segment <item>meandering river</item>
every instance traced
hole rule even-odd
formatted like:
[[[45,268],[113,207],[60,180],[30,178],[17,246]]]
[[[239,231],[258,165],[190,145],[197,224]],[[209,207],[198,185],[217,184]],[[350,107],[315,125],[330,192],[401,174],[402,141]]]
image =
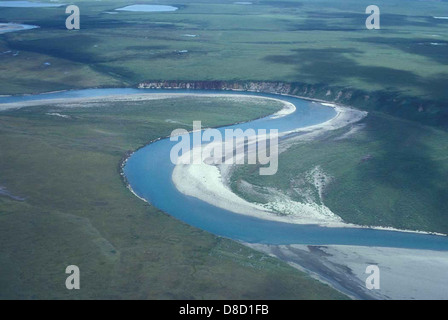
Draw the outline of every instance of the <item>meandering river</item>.
[[[342,228],[324,227],[313,225],[301,225],[271,221],[238,214],[216,207],[199,199],[184,195],[177,190],[172,181],[174,166],[170,160],[170,150],[175,143],[166,138],[154,142],[136,151],[125,163],[123,171],[130,186],[137,195],[163,211],[184,222],[217,235],[245,242],[266,244],[351,245],[440,250],[448,250],[448,237],[427,234],[349,227]],[[324,122],[334,117],[336,113],[333,108],[294,97],[270,94],[247,92],[237,92],[237,94],[254,95],[280,99],[292,103],[296,106],[296,111],[286,116],[274,119],[270,116],[249,122],[219,129],[233,128],[276,129],[283,132]],[[50,93],[37,95],[0,97],[0,105],[4,103],[53,99],[67,99],[85,97],[98,97],[114,95],[150,93],[183,93],[206,94],[216,93],[232,95],[236,93],[228,91],[205,91],[134,89],[92,89]]]

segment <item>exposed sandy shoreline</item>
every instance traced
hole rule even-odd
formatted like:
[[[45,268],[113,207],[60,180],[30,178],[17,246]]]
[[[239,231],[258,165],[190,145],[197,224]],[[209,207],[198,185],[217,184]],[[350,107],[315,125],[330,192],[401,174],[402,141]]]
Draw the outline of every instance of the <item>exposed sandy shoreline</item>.
[[[282,207],[290,207],[298,214],[278,215],[265,206],[250,202],[233,193],[228,186],[229,173],[233,170],[231,165],[208,165],[203,163],[187,165],[182,164],[175,167],[172,178],[177,189],[184,194],[195,197],[217,207],[236,213],[273,221],[298,224],[306,224],[319,225],[325,227],[340,227],[363,228],[425,234],[444,235],[440,233],[401,229],[379,226],[363,226],[345,222],[323,204],[294,202],[284,199],[274,205]],[[366,116],[367,112],[326,102],[319,101],[322,105],[333,107],[336,111],[336,116],[323,123],[283,133],[282,135],[293,133],[302,133],[283,142],[279,146],[279,153],[285,151],[292,145],[300,141],[312,141],[327,132],[357,123]],[[292,112],[279,112],[279,118]],[[192,150],[193,153],[200,150]]]
[[[201,199],[207,202],[237,213],[275,221],[303,224],[316,224],[329,227],[348,227],[373,228],[369,226],[361,226],[345,223],[337,216],[331,213],[328,208],[310,204],[304,204],[298,207],[308,213],[304,216],[281,216],[274,214],[267,209],[256,204],[250,203],[231,192],[222,179],[231,170],[222,164],[219,169],[213,166],[199,168],[201,164],[197,168],[189,166],[176,167],[173,177],[178,188],[184,193]],[[87,103],[96,103],[116,101],[144,101],[196,96],[205,97],[219,97],[248,99],[249,98],[275,100],[283,103],[285,107],[271,117],[276,118],[288,115],[296,110],[295,105],[280,99],[247,94],[231,94],[177,93],[167,92],[165,93],[143,93],[111,95],[96,97],[83,97],[56,99],[47,99],[9,103],[0,103],[0,111],[42,105],[55,105],[69,107]],[[303,133],[281,145],[279,152],[286,150],[290,145],[298,140],[312,140],[330,130],[334,130],[361,120],[367,113],[363,111],[341,106],[320,100],[314,100],[304,97],[297,97],[335,108],[337,113],[335,117],[324,123],[313,126],[297,129],[292,132]],[[389,227],[374,226],[375,229],[443,235],[443,234],[418,231],[397,229]],[[123,164],[127,161],[124,159]]]
[[[446,288],[448,284],[448,252],[425,250],[393,248],[333,245],[327,246],[286,245],[268,245],[243,243],[247,246],[287,262],[292,266],[307,273],[314,278],[327,284],[355,299],[404,299],[408,300],[419,299],[448,299]],[[368,265],[377,265],[380,272],[380,290],[367,290],[365,283],[368,276],[365,272]]]
[[[335,227],[355,226],[343,222],[338,216],[333,213],[325,206],[311,203],[283,203],[278,205],[293,205],[298,214],[282,215],[275,214],[267,208],[261,205],[249,202],[233,193],[226,184],[226,176],[231,169],[229,165],[210,165],[204,163],[200,164],[182,164],[175,167],[172,178],[175,185],[179,191],[187,195],[198,198],[215,206],[237,213],[251,216],[268,220],[290,223],[303,224],[317,224],[322,226]],[[359,110],[333,105],[327,104],[325,105],[334,107],[337,113],[335,117],[324,123],[299,129],[293,131],[282,133],[283,136],[295,132],[299,132],[303,133],[280,144],[279,148],[279,152],[286,150],[289,146],[298,141],[309,141],[314,139],[324,133],[333,130],[355,123],[365,117],[367,113]],[[193,153],[201,151],[192,149]],[[285,112],[279,116],[289,114]]]
[[[308,246],[302,245],[274,246],[243,243],[254,249],[284,260],[296,268],[306,272],[318,280],[325,282],[353,298],[368,299],[447,299],[445,289],[448,284],[448,253],[437,251],[351,246]],[[179,188],[210,203],[213,199],[214,206],[218,203],[228,210],[270,220],[304,224],[308,223],[339,227],[363,227],[344,223],[337,217],[310,214],[304,217],[283,217],[270,213],[267,209],[248,202],[232,193],[222,179],[222,174],[226,175],[226,168],[211,166],[198,170],[193,168],[179,166],[173,174],[173,181],[177,176]],[[47,104],[62,104],[68,106],[87,102],[132,101],[163,99],[186,96],[235,97],[270,99],[264,97],[247,95],[203,94],[151,93],[153,94],[117,95],[89,98],[53,99],[19,103],[0,104],[0,110]],[[295,130],[302,134],[288,141],[312,140],[324,133],[357,122],[365,116],[361,111],[331,104],[326,104],[335,108],[338,115],[327,122],[314,126]],[[365,287],[365,267],[370,264],[378,264],[381,271],[381,291],[368,291]],[[296,110],[286,103],[284,109],[276,114],[278,118]],[[390,228],[376,227],[376,229],[407,231]],[[122,160],[122,168],[132,153]],[[131,187],[127,184],[130,191],[136,196],[145,201],[134,192]],[[312,214],[318,209],[311,206],[309,209]],[[289,142],[283,145],[283,150],[287,149]],[[121,173],[125,182],[126,177]]]
[[[20,31],[28,30],[32,29],[39,28],[39,26],[22,24],[14,23],[0,23],[0,34],[4,34],[4,33]]]
[[[128,101],[142,101],[157,100],[186,97],[215,97],[234,99],[254,99],[278,101],[284,104],[284,108],[272,116],[281,116],[289,114],[295,111],[295,106],[292,104],[279,99],[254,95],[236,94],[227,94],[183,93],[136,93],[134,94],[124,94],[110,95],[95,97],[81,97],[69,98],[47,99],[6,103],[0,103],[0,111],[11,109],[17,109],[27,107],[46,105],[58,105],[62,107],[69,107],[75,104],[110,102]]]

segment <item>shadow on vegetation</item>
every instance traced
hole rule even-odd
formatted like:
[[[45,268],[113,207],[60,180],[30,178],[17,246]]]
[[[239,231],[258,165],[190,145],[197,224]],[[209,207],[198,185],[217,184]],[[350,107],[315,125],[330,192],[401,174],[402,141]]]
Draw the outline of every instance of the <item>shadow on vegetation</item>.
[[[359,65],[357,62],[349,58],[348,55],[359,54],[363,52],[355,49],[328,49],[295,49],[291,55],[275,55],[267,56],[264,60],[274,63],[290,64],[297,67],[297,72],[303,77],[309,78],[330,84],[345,78],[356,78],[366,82],[383,84],[385,87],[392,86],[398,86],[404,83],[410,83],[417,84],[420,78],[415,74],[411,72],[382,67],[366,66]]]
[[[293,24],[290,28],[290,30],[328,31],[362,31],[366,30],[365,24],[366,20],[369,15],[364,13],[365,7],[360,6],[357,13],[347,12],[318,12],[314,11],[310,12],[306,12],[307,18],[303,23],[297,24]],[[381,29],[387,29],[390,27],[434,27],[435,23],[433,21],[434,19],[424,16],[412,16],[382,13],[381,16]]]
[[[367,125],[365,129],[366,139],[360,141],[372,154],[368,161],[360,161],[357,166],[345,172],[349,175],[340,178],[348,180],[344,183],[345,195],[353,200],[347,205],[347,198],[343,201],[337,200],[340,195],[337,189],[333,195],[331,201],[338,204],[335,209],[340,212],[346,210],[345,214],[373,224],[385,224],[405,228],[432,230],[447,233],[448,229],[447,215],[448,211],[448,185],[447,166],[439,159],[441,149],[448,147],[448,142],[445,135],[438,137],[432,130],[408,121],[386,119],[382,116],[371,115],[364,121]],[[335,189],[341,188],[337,182]],[[440,146],[436,147],[435,144],[440,142]]]
[[[388,45],[394,48],[405,52],[422,56],[429,58],[439,63],[444,64],[448,64],[448,41],[440,40],[436,38],[419,38],[415,39],[401,38],[393,37],[395,38],[371,37],[359,39],[358,41],[367,43],[376,44]]]
[[[300,95],[309,95],[308,90],[315,92],[312,96],[326,100],[330,100],[359,107],[363,109],[382,111],[392,115],[447,129],[448,121],[448,107],[446,103],[448,96],[446,88],[448,76],[445,72],[429,77],[422,77],[412,72],[408,71],[384,67],[362,65],[351,58],[363,52],[355,49],[306,49],[294,49],[290,55],[271,55],[263,58],[270,63],[286,64],[291,67],[294,78],[302,78],[304,82],[309,83],[316,82],[312,89],[296,91]],[[359,81],[368,84],[375,84],[383,88],[372,92],[347,87],[346,83],[355,83]]]

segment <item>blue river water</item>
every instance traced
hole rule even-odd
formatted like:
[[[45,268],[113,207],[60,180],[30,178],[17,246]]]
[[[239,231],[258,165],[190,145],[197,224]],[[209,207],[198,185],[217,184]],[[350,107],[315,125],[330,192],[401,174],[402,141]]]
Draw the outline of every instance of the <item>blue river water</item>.
[[[158,208],[172,216],[188,224],[220,236],[251,243],[273,244],[342,245],[375,246],[417,249],[448,250],[448,237],[435,235],[352,227],[340,228],[323,227],[316,225],[300,225],[271,221],[234,213],[214,206],[196,198],[184,195],[177,190],[172,181],[172,174],[174,167],[170,160],[170,150],[175,143],[166,138],[152,143],[138,150],[128,160],[123,169],[126,179],[136,194]],[[333,108],[294,97],[270,94],[246,92],[237,93],[278,98],[293,103],[296,107],[296,111],[284,117],[275,119],[268,117],[219,129],[232,128],[277,129],[281,132],[324,122],[335,116],[335,112]],[[0,103],[27,101],[35,100],[88,97],[98,97],[112,95],[167,92],[167,90],[137,89],[127,88],[123,89],[99,89],[77,90],[36,95],[0,97]],[[173,93],[188,93],[203,94],[218,93],[231,95],[236,93],[228,91],[208,91],[168,90]]]
[[[49,3],[32,2],[28,1],[0,1],[0,7],[22,8],[38,8],[55,7],[59,7],[64,5],[65,4]]]

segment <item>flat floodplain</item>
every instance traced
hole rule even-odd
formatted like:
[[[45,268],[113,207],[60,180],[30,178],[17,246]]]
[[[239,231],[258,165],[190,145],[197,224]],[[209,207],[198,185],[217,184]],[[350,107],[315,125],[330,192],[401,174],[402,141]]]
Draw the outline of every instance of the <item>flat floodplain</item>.
[[[226,125],[243,120],[250,120],[279,111],[282,105],[263,101],[200,98],[153,100],[145,102],[99,101],[90,103],[88,108],[83,104],[38,106],[2,112],[0,116],[0,159],[1,185],[11,194],[27,201],[17,201],[8,196],[0,196],[1,289],[0,297],[29,299],[44,298],[89,298],[182,299],[247,298],[252,299],[273,298],[345,298],[341,294],[283,263],[232,241],[220,238],[182,223],[146,204],[129,192],[121,178],[119,165],[124,155],[155,139],[169,135],[175,128],[191,129],[192,120],[201,118],[206,126]],[[83,289],[76,292],[69,292],[63,285],[66,277],[64,270],[68,264],[77,264],[83,272]]]
[[[58,2],[0,1],[0,95],[17,95],[90,88],[136,88],[143,82],[170,80],[191,82],[201,88],[220,81],[228,81],[235,85],[269,83],[280,91],[353,106],[370,113],[358,123],[330,132],[310,142],[301,141],[280,155],[279,173],[271,177],[260,177],[252,167],[239,167],[230,178],[230,189],[248,202],[261,204],[284,216],[297,211],[301,202],[310,201],[323,206],[348,223],[433,232],[447,233],[448,151],[448,90],[448,5],[447,1],[381,0],[376,3],[381,9],[381,30],[365,30],[367,0],[197,1],[156,1],[157,5],[144,5],[137,1],[75,1],[81,9],[81,30],[72,32],[65,29],[65,6]],[[149,141],[166,136],[175,128],[191,129],[191,121],[201,119],[209,126],[219,126],[257,118],[276,111],[278,105],[217,100],[225,109],[218,109],[213,101],[200,99],[170,99],[163,102],[105,101],[83,104],[34,106],[0,113],[0,235],[1,251],[0,298],[72,298],[60,285],[65,280],[64,267],[75,262],[90,272],[84,277],[92,285],[80,293],[83,298],[123,298],[343,298],[343,295],[274,259],[232,241],[214,236],[176,220],[132,195],[120,178],[122,160]],[[435,265],[446,260],[442,253],[358,248],[305,248],[255,248],[269,254],[278,255],[304,251],[305,256],[335,258],[336,270],[342,263],[337,257],[351,256],[358,275],[364,275],[360,262],[396,263],[389,278],[397,279],[410,270],[423,276],[432,264],[414,264],[410,269],[403,265],[429,258]],[[422,285],[413,288],[394,285],[404,292],[424,294],[432,282],[421,278]],[[12,24],[40,27],[31,29],[15,28]],[[290,91],[281,91],[293,83]],[[404,297],[394,291],[391,296]]]

